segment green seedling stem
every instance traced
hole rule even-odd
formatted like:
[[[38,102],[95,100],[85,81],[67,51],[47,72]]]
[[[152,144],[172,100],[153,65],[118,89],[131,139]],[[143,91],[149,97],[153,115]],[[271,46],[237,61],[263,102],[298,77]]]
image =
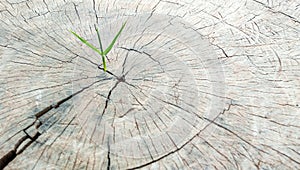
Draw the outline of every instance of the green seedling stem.
[[[99,43],[100,49],[97,48],[91,44],[86,40],[74,32],[75,31],[70,30],[71,33],[75,36],[83,43],[92,49],[99,54],[102,58],[102,60],[103,68],[105,72],[107,71],[106,62],[105,58],[107,55],[111,50],[117,40],[124,28],[126,24],[126,21],[122,26],[119,31],[114,38],[107,48],[103,51],[103,45],[102,47],[101,37],[98,28],[94,25],[97,35]]]

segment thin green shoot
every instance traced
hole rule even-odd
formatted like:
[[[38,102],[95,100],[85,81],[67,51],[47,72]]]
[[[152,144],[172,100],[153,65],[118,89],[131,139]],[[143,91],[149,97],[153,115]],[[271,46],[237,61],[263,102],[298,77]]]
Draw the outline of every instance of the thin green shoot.
[[[126,22],[124,23],[123,24],[121,28],[117,34],[114,38],[113,40],[108,47],[103,53],[105,55],[107,55],[110,51],[115,43],[117,39],[120,35],[124,28],[126,24]]]
[[[99,54],[102,55],[102,52],[101,52],[95,47],[86,40],[84,39],[74,32],[70,30],[70,32],[78,38],[78,39],[89,47],[91,48]]]
[[[73,35],[77,37],[80,41],[92,49],[99,54],[102,58],[103,68],[106,73],[107,70],[106,63],[105,59],[106,55],[110,52],[116,41],[120,35],[124,28],[126,24],[126,21],[122,26],[119,31],[110,44],[103,52],[103,49],[101,39],[101,37],[99,31],[96,26],[94,24],[97,35],[99,43],[100,49],[97,48],[88,42],[88,41],[81,37],[77,34],[71,30],[70,31]]]
[[[106,55],[103,54],[103,50],[100,34],[98,28],[96,27],[96,23],[94,26],[97,33],[99,44],[100,47],[102,60],[104,71],[106,71],[106,63],[105,59]]]

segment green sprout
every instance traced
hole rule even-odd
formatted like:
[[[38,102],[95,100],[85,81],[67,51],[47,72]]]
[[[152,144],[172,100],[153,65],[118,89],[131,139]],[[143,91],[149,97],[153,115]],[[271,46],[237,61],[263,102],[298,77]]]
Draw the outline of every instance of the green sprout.
[[[83,43],[92,49],[99,54],[102,58],[103,68],[106,73],[106,69],[107,70],[105,58],[108,53],[110,52],[116,41],[120,35],[125,26],[126,22],[125,21],[119,31],[114,38],[108,47],[103,51],[103,49],[100,35],[99,31],[96,26],[95,24],[94,26],[97,33],[100,49],[97,48],[88,42],[88,41],[81,37],[77,34],[71,30],[69,31],[74,35]]]

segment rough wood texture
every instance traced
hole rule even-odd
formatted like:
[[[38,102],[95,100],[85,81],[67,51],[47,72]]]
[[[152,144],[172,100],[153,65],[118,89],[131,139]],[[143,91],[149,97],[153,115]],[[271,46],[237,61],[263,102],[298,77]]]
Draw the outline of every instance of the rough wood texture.
[[[192,0],[176,1],[118,0],[114,1],[44,0],[7,0],[0,3],[0,168],[11,169],[133,169],[137,168],[154,169],[300,169],[300,115],[299,111],[300,83],[300,40],[300,1],[241,0],[237,1]],[[73,30],[96,45],[98,40],[92,25],[99,25],[105,46],[109,43],[125,20],[128,24],[109,56],[108,73],[103,72],[100,57],[77,40],[68,30]]]

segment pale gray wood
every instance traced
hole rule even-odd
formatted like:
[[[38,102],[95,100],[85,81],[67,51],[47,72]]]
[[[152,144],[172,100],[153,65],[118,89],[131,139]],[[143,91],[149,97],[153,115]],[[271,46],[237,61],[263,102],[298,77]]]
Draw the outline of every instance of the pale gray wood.
[[[0,3],[0,165],[6,169],[176,169],[300,169],[300,114],[299,110],[300,82],[299,61],[300,47],[300,1],[227,0],[213,1],[195,0],[173,1],[119,0],[112,1],[102,0],[85,1],[75,0],[7,0]],[[94,24],[98,25],[102,35],[103,42],[106,48],[124,21],[128,21],[124,31],[109,56],[108,67],[109,73],[103,73],[100,57],[69,33],[70,28],[97,46],[97,39],[94,29]]]

